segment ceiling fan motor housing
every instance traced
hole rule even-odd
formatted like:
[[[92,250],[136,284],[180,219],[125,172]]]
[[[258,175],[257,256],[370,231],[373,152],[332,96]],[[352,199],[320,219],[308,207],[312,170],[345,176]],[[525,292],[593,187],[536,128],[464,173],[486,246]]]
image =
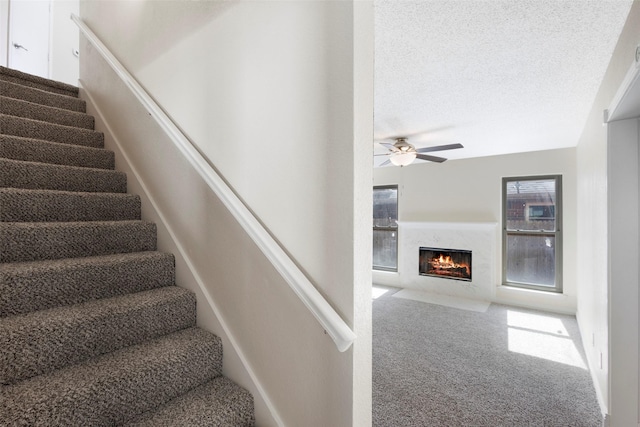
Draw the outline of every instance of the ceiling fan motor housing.
[[[399,151],[407,153],[412,152],[416,152],[415,147],[411,144],[407,142],[406,138],[397,138],[395,143],[394,145]]]

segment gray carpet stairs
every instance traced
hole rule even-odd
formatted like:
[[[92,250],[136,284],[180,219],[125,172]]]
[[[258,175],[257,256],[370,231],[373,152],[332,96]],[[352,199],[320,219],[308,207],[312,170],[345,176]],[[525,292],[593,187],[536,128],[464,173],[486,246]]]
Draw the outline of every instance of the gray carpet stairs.
[[[0,426],[254,426],[253,398],[249,393],[222,375],[222,347],[220,338],[196,326],[196,299],[191,292],[175,285],[174,256],[156,251],[156,224],[141,220],[141,204],[139,196],[127,194],[126,174],[114,170],[114,153],[104,149],[104,134],[94,131],[94,118],[86,114],[85,104],[75,87],[0,67]]]

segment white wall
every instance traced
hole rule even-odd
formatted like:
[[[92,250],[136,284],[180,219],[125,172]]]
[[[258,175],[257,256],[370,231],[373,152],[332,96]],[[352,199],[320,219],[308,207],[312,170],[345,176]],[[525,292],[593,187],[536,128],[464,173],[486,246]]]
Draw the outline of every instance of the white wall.
[[[77,86],[79,74],[79,58],[73,54],[73,51],[79,49],[79,33],[77,27],[70,18],[71,13],[79,15],[79,0],[52,0],[51,5],[51,19],[50,74],[50,78],[59,81]]]
[[[354,1],[353,53],[353,80],[354,88],[353,111],[354,130],[352,150],[353,164],[353,219],[352,247],[354,262],[353,292],[354,330],[357,336],[353,351],[352,420],[350,426],[368,426],[372,424],[372,279],[371,271],[372,259],[372,231],[371,224],[373,199],[371,190],[373,154],[370,149],[373,138],[374,70],[374,11],[373,2],[363,1]]]
[[[342,354],[228,213],[153,125],[144,110],[130,104],[129,94],[105,68],[91,48],[81,43],[81,80],[101,108],[115,135],[127,144],[125,150],[206,287],[202,292],[178,262],[178,276],[199,294],[211,294],[238,345],[285,425],[328,426],[369,425],[371,421],[371,345],[370,282],[371,152],[373,105],[373,16],[370,2],[154,2],[89,2],[81,2],[81,16],[217,168],[359,336],[353,348]],[[206,299],[198,298],[199,324],[222,335],[206,306]],[[225,373],[255,391],[236,361],[225,357]],[[259,401],[258,426],[273,423]],[[158,215],[145,204],[145,215],[154,219]],[[160,237],[160,247],[172,247],[167,237]]]
[[[608,349],[609,345],[608,274],[606,259],[602,256],[608,249],[607,223],[607,128],[603,124],[603,111],[607,109],[634,59],[636,47],[640,40],[640,2],[634,2],[607,71],[593,105],[577,148],[578,218],[578,280],[580,287],[578,302],[578,319],[587,357],[603,412],[607,413],[609,409],[609,368]]]
[[[430,163],[413,164],[406,167],[384,167],[374,169],[374,185],[398,184],[399,188],[399,221],[457,222],[485,222],[501,224],[501,189],[503,177],[558,174],[563,175],[563,261],[563,295],[501,287],[501,275],[496,273],[496,295],[493,301],[565,313],[575,313],[577,292],[576,271],[576,151],[572,148],[556,150],[448,161],[442,164]],[[400,282],[396,274],[376,271],[373,276],[375,283],[399,286]],[[496,247],[501,248],[501,232],[496,234]],[[497,273],[501,272],[501,255],[498,255]]]

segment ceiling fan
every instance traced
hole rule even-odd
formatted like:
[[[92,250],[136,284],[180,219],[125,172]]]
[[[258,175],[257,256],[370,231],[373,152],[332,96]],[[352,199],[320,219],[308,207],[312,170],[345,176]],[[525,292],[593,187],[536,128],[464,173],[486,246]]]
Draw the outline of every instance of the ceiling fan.
[[[416,149],[413,145],[407,142],[408,137],[397,137],[392,139],[396,142],[392,144],[390,143],[380,142],[378,143],[387,148],[390,152],[381,154],[376,154],[376,156],[391,156],[379,166],[384,166],[390,163],[397,166],[405,166],[410,164],[416,159],[441,163],[447,160],[446,158],[431,155],[421,154],[423,153],[446,150],[464,148],[462,144],[457,143],[437,146],[420,148]]]

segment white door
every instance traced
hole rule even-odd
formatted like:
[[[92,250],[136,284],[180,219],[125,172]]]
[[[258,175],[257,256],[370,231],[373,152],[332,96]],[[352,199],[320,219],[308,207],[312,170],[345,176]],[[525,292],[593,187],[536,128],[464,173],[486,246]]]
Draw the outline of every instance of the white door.
[[[50,22],[50,0],[9,0],[9,38],[8,67],[43,77],[49,77],[49,44]]]

